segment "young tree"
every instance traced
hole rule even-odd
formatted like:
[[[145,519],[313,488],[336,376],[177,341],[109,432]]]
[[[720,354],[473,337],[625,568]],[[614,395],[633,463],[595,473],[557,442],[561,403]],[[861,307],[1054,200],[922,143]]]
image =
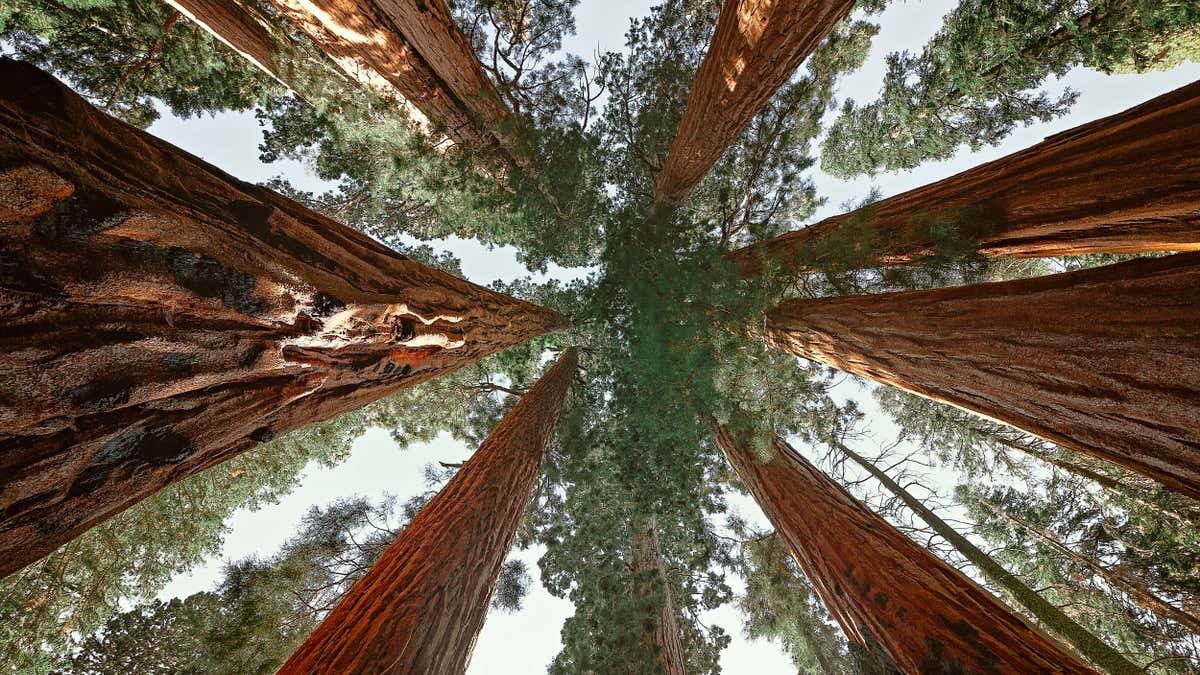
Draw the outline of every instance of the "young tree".
[[[1200,253],[1185,253],[1041,277],[933,290],[786,301],[766,313],[768,340],[777,348],[1005,422],[1063,446],[1124,466],[1187,496],[1200,497],[1200,436],[1190,423],[1200,391],[1200,300],[1194,290],[1200,277]]]
[[[766,461],[724,427],[713,422],[713,435],[743,482],[765,512],[826,605],[852,641],[865,646],[869,634],[902,672],[984,672],[998,668],[1015,672],[1085,673],[1094,671],[1011,612],[966,577],[925,550],[853,498],[845,489],[819,471],[781,439],[774,439]]]
[[[851,0],[774,0],[767,2],[748,0],[725,0],[707,53],[696,75],[687,104],[665,162],[657,178],[657,198],[674,203],[682,202],[724,152],[726,148],[746,127],[768,101],[841,19],[847,15],[855,3]]]
[[[540,471],[542,459],[578,364],[574,348],[566,350],[532,389],[518,403],[449,483],[432,499],[364,577],[356,583],[315,632],[280,669],[280,673],[337,672],[395,669],[401,672],[460,673],[465,667],[485,616],[489,600]]]
[[[0,403],[0,507],[0,575],[11,573],[159,489],[294,428],[341,413],[565,325],[562,315],[479,287],[405,258],[362,235],[267,190],[238,181],[186,153],[100,113],[64,86],[31,66],[7,59],[0,62],[0,192],[7,196],[0,217],[8,250],[0,285],[6,367],[0,375],[5,397]]]
[[[1193,83],[1133,108],[1056,135],[1032,147],[959,174],[739,250],[728,257],[747,275],[759,274],[767,261],[789,270],[808,271],[848,248],[860,250],[865,264],[899,264],[935,252],[940,239],[953,232],[970,241],[957,243],[987,255],[1054,256],[1101,252],[1118,253],[1199,249],[1200,185],[1189,179],[1200,167],[1200,83]]]

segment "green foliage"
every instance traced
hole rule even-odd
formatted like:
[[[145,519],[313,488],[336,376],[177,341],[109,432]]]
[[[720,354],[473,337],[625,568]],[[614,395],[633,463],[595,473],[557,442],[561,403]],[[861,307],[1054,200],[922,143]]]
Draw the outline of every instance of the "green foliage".
[[[1039,90],[1050,77],[1060,76],[1077,65],[1107,71],[1155,59],[1161,37],[1192,29],[1200,20],[1200,7],[1193,3],[1165,3],[1154,0],[1095,0],[1065,3],[1049,0],[965,0],[948,15],[940,31],[919,54],[891,53],[880,99],[862,106],[846,100],[823,145],[821,169],[838,177],[914,168],[925,161],[950,158],[964,143],[973,149],[996,144],[1018,126],[1051,119],[1065,113],[1077,97],[1070,91],[1054,96]]]

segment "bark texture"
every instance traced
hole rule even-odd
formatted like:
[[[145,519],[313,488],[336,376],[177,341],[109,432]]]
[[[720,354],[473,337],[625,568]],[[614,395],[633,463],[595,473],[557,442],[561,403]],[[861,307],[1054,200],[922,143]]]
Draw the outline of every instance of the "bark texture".
[[[278,671],[282,675],[320,673],[420,673],[424,675],[458,675],[465,671],[477,636],[483,624],[493,590],[540,472],[541,460],[576,370],[576,352],[568,349],[504,419],[454,477],[414,519],[366,575],[353,586],[317,630]]]
[[[163,487],[296,427],[336,415],[566,324],[561,315],[485,289],[405,258],[371,239],[261,187],[246,184],[156,138],[100,113],[58,81],[28,65],[3,58],[0,62],[0,576],[13,572]]]
[[[854,4],[852,0],[724,0],[712,41],[692,88],[685,111],[657,181],[658,198],[675,203],[683,201],[767,101],[812,52],[838,21],[847,15]]]
[[[977,235],[982,254],[1026,257],[1200,249],[1200,85],[1199,81],[1163,95],[1131,109],[1063,132],[1027,149],[951,177],[881,201],[852,213],[835,216],[808,227],[742,249],[730,255],[746,276],[760,273],[766,259],[788,268],[812,263],[813,247],[837,235],[848,222],[868,228],[875,236],[873,262],[897,265],[932,251],[934,244],[922,223],[947,221]]]
[[[457,26],[444,0],[268,0],[354,78],[380,91],[397,95],[421,111],[427,120],[457,143],[486,147],[498,144],[518,166],[528,166],[528,153],[520,142],[517,120],[504,106],[461,29]]]
[[[726,429],[714,424],[713,434],[729,460],[852,643],[869,646],[873,639],[903,673],[1090,673],[1095,672],[1018,617],[984,590],[904,535],[851,496],[844,488],[823,474],[781,440],[775,439],[770,460],[764,463]]]
[[[1196,424],[1200,383],[1200,253],[1183,253],[1045,277],[931,290],[783,302],[767,312],[767,341],[780,349],[992,418],[1063,446],[1124,466],[1192,498],[1200,498],[1200,425]]]
[[[294,90],[289,70],[281,49],[281,43],[262,20],[239,0],[163,0],[168,4],[282,84]]]
[[[663,602],[657,618],[646,626],[643,641],[657,651],[664,675],[687,675],[686,663],[672,595],[663,560],[655,520],[651,519],[636,526],[632,547],[632,571],[636,577],[649,577],[650,581],[636,590],[642,597],[653,593],[653,580],[656,576],[663,586]]]

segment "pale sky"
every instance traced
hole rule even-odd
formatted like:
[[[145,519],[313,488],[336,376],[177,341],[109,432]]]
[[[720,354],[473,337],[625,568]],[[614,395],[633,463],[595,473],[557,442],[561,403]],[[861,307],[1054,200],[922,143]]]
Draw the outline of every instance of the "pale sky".
[[[253,554],[269,557],[294,531],[307,508],[356,494],[378,499],[386,492],[404,499],[424,490],[422,466],[433,461],[462,461],[474,450],[448,438],[400,451],[384,430],[373,430],[357,441],[348,461],[332,469],[311,467],[294,492],[279,503],[256,512],[237,512],[228,523],[230,531],[220,556],[173,580],[159,597],[183,596],[210,588],[219,577],[222,563]],[[962,152],[951,160],[928,164],[906,174],[890,174],[844,182],[814,171],[819,193],[829,199],[816,218],[835,214],[846,200],[862,198],[874,184],[887,196],[925,184],[1032,145],[1048,135],[1120,111],[1200,78],[1200,64],[1187,64],[1167,73],[1113,76],[1077,69],[1049,87],[1053,93],[1068,85],[1082,94],[1071,114],[1051,122],[1017,130],[1002,145],[975,153]],[[480,637],[469,672],[473,675],[542,673],[560,647],[559,632],[563,620],[571,614],[570,602],[553,598],[536,582],[521,612],[512,615],[491,613]],[[261,133],[252,114],[225,114],[181,121],[166,115],[149,131],[196,154],[243,179],[260,182],[280,173],[302,188],[317,189],[321,184],[297,163],[260,164],[256,156]],[[948,0],[894,3],[877,21],[883,25],[867,65],[841,82],[838,99],[873,100],[882,82],[885,54],[896,49],[919,50],[940,24],[940,17],[955,4]],[[587,58],[596,50],[620,50],[630,17],[644,14],[651,3],[641,0],[583,0],[576,14],[579,33],[566,48]],[[734,640],[721,659],[725,673],[753,673],[764,675],[795,673],[795,668],[776,644],[746,641],[741,635],[741,620],[731,605],[705,616],[705,622],[721,624]],[[512,249],[489,249],[477,243],[455,240],[443,246],[460,257],[467,277],[478,284],[524,276],[527,272],[515,260]],[[856,398],[867,411],[877,438],[893,436],[894,428],[854,383],[840,387],[839,395]],[[761,512],[747,499],[731,501],[749,519],[765,525]],[[536,577],[537,551],[521,554]],[[551,267],[550,275],[564,278],[580,272]],[[953,475],[945,475],[942,481],[953,486]]]

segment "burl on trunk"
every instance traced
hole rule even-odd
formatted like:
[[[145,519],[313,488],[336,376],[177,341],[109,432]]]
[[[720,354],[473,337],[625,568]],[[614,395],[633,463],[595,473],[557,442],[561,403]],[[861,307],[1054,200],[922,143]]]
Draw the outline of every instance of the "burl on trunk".
[[[576,350],[569,349],[516,405],[445,487],[419,513],[371,569],[349,592],[321,625],[278,672],[282,675],[320,673],[419,673],[423,675],[461,675],[465,670],[476,638],[484,622],[492,592],[539,474],[541,461],[576,369]]]
[[[770,461],[763,462],[725,427],[714,424],[713,435],[742,481],[764,511],[825,604],[853,643],[870,647],[873,640],[904,673],[1095,673],[1090,668],[1024,621],[972,581],[924,549],[866,507],[779,438],[772,444]]]
[[[270,191],[238,180],[181,150],[99,112],[60,83],[28,65],[4,59],[0,61],[0,576],[13,572],[168,484],[204,469],[291,429],[336,415],[564,325],[564,317],[426,267]]]
[[[767,312],[767,340],[779,349],[978,413],[1024,430],[1042,438],[1134,470],[1194,499],[1200,495],[1200,253],[1183,253],[1044,277],[931,290],[787,301]]]
[[[725,0],[709,48],[696,76],[685,111],[657,181],[658,198],[676,204],[685,198],[770,98],[805,60],[839,20],[846,16],[854,5],[853,0]]]
[[[932,252],[935,245],[929,229],[955,225],[961,234],[977,241],[982,254],[1026,257],[1200,249],[1200,85],[1199,81],[1163,95],[1131,109],[1063,132],[1027,149],[939,181],[734,252],[729,256],[746,276],[760,273],[766,260],[788,268],[820,264],[822,242],[835,241],[848,222],[870,233],[871,263],[898,264]]]

